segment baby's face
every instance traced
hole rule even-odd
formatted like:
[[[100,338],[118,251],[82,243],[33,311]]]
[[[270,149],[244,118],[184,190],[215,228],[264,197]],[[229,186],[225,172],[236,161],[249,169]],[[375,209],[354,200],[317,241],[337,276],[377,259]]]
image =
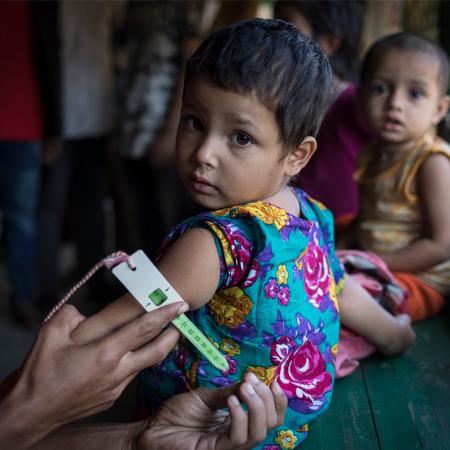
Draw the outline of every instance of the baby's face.
[[[201,79],[192,78],[186,86],[180,122],[178,130],[176,159],[178,172],[184,184],[196,202],[207,209],[218,209],[251,201],[266,199],[286,185],[289,178],[285,170],[286,158],[282,158],[282,144],[279,139],[279,129],[273,113],[260,103],[251,95],[242,95],[235,92],[219,88]]]
[[[364,83],[362,90],[363,97],[362,101],[365,114],[369,123],[382,141],[393,144],[400,144],[406,148],[414,143],[433,125],[437,124],[445,114],[447,107],[446,97],[441,94],[439,87],[439,77],[440,63],[436,56],[425,53],[409,51],[390,50],[374,63],[374,72],[370,80]]]

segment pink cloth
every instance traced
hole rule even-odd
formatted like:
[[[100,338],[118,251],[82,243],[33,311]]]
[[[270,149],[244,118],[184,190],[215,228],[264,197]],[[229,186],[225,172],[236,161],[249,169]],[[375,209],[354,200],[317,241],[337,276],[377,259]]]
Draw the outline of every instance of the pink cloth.
[[[359,360],[367,357],[374,353],[376,349],[373,345],[347,328],[341,327],[340,331],[338,349],[335,365],[335,374],[336,378],[341,378],[351,374],[359,365]]]
[[[365,123],[357,104],[356,95],[356,88],[355,84],[349,84],[333,103],[329,109],[323,121],[317,138],[318,148],[308,165],[303,169],[295,182],[311,196],[321,202],[331,210],[336,219],[343,217],[355,217],[359,209],[358,187],[353,179],[353,175],[357,167],[357,158],[362,147],[372,139],[372,134]]]
[[[373,296],[374,300],[378,302],[390,312],[394,315],[404,311],[406,306],[406,293],[397,283],[394,276],[389,270],[384,261],[375,254],[371,252],[365,252],[357,250],[340,250],[336,252],[339,259],[346,269],[349,276],[363,287]],[[347,328],[341,327],[339,339],[338,351],[335,364],[336,378],[341,378],[350,374],[357,368],[359,364],[358,360],[362,359],[375,352],[376,347],[364,339]]]

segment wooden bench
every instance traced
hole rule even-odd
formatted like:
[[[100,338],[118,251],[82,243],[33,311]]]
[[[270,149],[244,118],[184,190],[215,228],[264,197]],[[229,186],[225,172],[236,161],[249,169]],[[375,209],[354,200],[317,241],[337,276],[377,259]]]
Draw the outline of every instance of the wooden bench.
[[[360,367],[348,377],[336,381],[335,390],[330,408],[325,414],[311,423],[309,436],[302,446],[302,450],[360,450],[411,450],[415,449],[450,450],[450,314],[448,310],[444,315],[413,325],[417,335],[414,346],[400,357],[388,358],[375,355],[362,361]]]

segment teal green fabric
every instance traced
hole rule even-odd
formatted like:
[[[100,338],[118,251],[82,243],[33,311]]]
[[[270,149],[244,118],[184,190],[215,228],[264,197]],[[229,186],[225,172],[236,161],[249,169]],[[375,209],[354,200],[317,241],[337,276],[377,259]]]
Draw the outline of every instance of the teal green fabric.
[[[337,307],[336,290],[343,284],[345,274],[334,252],[332,215],[324,206],[308,197],[302,190],[294,189],[301,211],[301,217],[296,217],[273,205],[263,202],[256,202],[198,215],[176,226],[168,235],[162,250],[188,229],[202,227],[210,231],[215,237],[221,268],[220,282],[215,296],[204,306],[189,315],[206,336],[225,354],[231,368],[225,373],[215,368],[187,342],[182,341],[160,366],[141,372],[141,400],[151,408],[153,402],[199,386],[210,387],[224,386],[239,381],[245,372],[252,371],[268,385],[276,379],[288,397],[288,411],[283,425],[269,433],[264,443],[256,448],[271,449],[296,448],[306,437],[309,422],[328,408],[334,383],[334,359],[336,354],[339,330],[339,316]]]

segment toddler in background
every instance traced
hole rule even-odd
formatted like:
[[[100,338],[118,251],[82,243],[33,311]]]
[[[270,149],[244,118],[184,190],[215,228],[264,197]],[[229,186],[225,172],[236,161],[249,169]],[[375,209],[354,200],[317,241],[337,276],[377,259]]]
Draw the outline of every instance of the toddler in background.
[[[191,318],[204,334],[226,355],[230,369],[223,373],[214,367],[190,344],[183,340],[158,367],[142,372],[140,397],[150,412],[157,405],[150,403],[157,395],[161,399],[200,386],[213,388],[240,381],[246,372],[253,372],[257,384],[263,382],[285,392],[289,402],[285,422],[268,434],[260,449],[295,448],[306,438],[309,422],[327,409],[332,394],[339,329],[338,297],[343,323],[373,343],[385,354],[403,351],[414,339],[408,315],[392,316],[380,307],[363,289],[346,277],[334,251],[332,215],[325,207],[288,183],[305,166],[316,149],[315,136],[327,107],[332,87],[331,68],[320,46],[285,21],[256,19],[234,23],[213,33],[197,50],[187,63],[181,119],[178,130],[176,156],[179,175],[193,199],[207,211],[176,226],[165,241],[157,266],[191,308]],[[141,307],[126,295],[92,318],[81,323],[77,329],[78,338],[88,338],[86,325],[100,337],[119,322],[142,313]]]
[[[450,98],[446,95],[449,73],[449,60],[443,50],[430,40],[412,33],[399,33],[379,39],[369,50],[362,67],[360,96],[365,115],[376,136],[375,140],[366,147],[361,155],[361,165],[357,173],[360,190],[361,209],[357,229],[357,237],[359,248],[377,253],[383,259],[398,281],[408,294],[407,309],[412,320],[420,320],[437,313],[444,304],[444,297],[450,293],[450,146],[434,134],[434,128],[447,113]]]
[[[325,204],[330,209],[334,216],[337,245],[343,247],[354,244],[347,230],[357,215],[359,209],[358,186],[352,176],[357,168],[358,156],[363,146],[369,142],[373,137],[360,109],[356,96],[357,88],[355,81],[359,74],[359,51],[361,32],[363,21],[363,2],[355,0],[278,0],[275,4],[275,17],[294,23],[303,32],[317,41],[328,57],[333,70],[333,101],[324,118],[317,138],[318,150],[307,166],[296,179],[296,184],[314,198]]]

